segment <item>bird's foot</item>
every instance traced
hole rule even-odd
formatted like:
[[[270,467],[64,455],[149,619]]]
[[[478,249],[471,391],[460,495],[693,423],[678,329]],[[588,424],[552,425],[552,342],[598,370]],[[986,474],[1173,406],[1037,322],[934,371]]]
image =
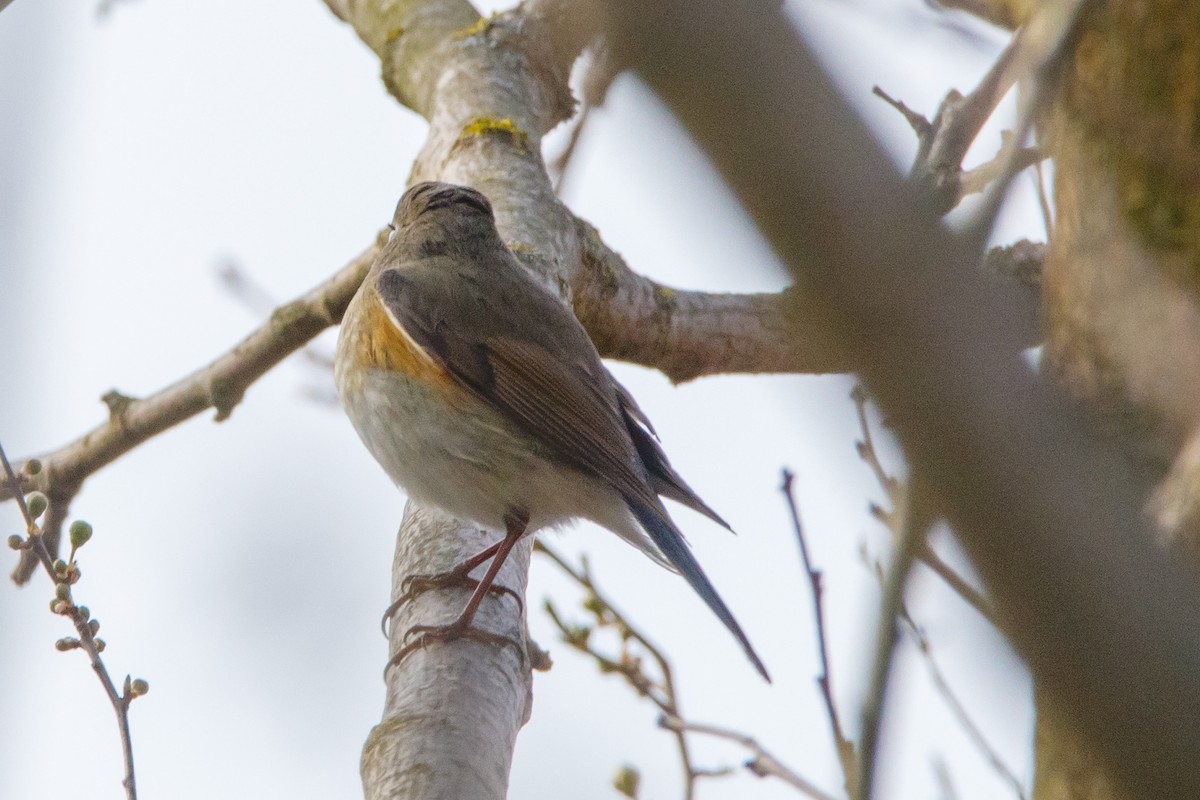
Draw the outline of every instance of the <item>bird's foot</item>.
[[[479,565],[468,561],[444,573],[413,575],[406,576],[401,585],[401,596],[386,609],[381,621],[381,627],[385,637],[389,635],[388,623],[397,610],[420,594],[434,589],[464,587],[477,588],[481,582],[468,574]],[[516,600],[519,609],[523,614],[524,608],[523,598],[515,591],[502,585],[494,584],[487,590],[492,594],[508,594]],[[415,628],[404,633],[406,638],[414,632]]]
[[[405,643],[389,661],[385,668],[385,677],[388,670],[398,665],[415,650],[424,648],[433,642],[446,642],[462,639],[471,639],[499,647],[510,645],[517,649],[524,656],[526,652],[523,644],[508,637],[482,630],[471,625],[471,619],[464,614],[449,624],[443,625],[414,625],[404,633]]]

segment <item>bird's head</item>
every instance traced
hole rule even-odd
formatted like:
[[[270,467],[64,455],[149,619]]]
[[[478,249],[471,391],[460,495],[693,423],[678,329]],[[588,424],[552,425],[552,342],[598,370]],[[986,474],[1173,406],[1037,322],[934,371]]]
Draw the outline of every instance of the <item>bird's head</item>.
[[[439,182],[422,182],[411,187],[403,195],[397,206],[392,223],[394,230],[402,232],[415,226],[433,225],[445,229],[448,234],[468,234],[494,230],[495,222],[491,204],[483,194],[470,187]]]

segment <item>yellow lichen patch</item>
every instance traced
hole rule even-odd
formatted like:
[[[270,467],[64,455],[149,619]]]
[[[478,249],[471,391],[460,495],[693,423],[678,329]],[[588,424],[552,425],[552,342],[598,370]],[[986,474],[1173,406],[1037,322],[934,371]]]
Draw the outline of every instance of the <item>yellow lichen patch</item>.
[[[463,128],[460,141],[478,137],[491,136],[505,137],[517,148],[522,155],[528,152],[530,145],[529,135],[521,129],[509,118],[498,119],[481,117],[474,120]]]
[[[453,38],[457,41],[461,41],[486,32],[494,25],[494,23],[497,15],[493,14],[489,17],[482,17],[469,27],[455,34]]]
[[[677,304],[677,292],[673,289],[660,285],[655,285],[654,290],[655,299],[656,303],[660,309],[673,311]]]
[[[385,37],[385,43],[389,45],[393,43],[401,37],[407,30],[403,27],[396,27],[388,31]]]

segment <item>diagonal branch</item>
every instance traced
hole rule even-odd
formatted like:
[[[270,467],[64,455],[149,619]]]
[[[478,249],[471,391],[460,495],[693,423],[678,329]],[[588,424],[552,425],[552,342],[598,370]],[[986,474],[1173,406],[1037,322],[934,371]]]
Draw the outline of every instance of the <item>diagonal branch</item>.
[[[73,491],[89,476],[152,437],[211,407],[217,410],[216,420],[227,419],[249,386],[279,362],[333,324],[337,323],[375,256],[378,247],[372,245],[332,277],[302,297],[276,309],[268,321],[214,361],[156,393],[141,399],[128,398],[115,392],[105,396],[110,412],[108,419],[88,433],[61,448],[38,457],[44,467],[37,476],[23,476],[22,491],[41,490],[54,500],[65,487]],[[15,494],[10,486],[0,487],[0,501],[12,499]]]

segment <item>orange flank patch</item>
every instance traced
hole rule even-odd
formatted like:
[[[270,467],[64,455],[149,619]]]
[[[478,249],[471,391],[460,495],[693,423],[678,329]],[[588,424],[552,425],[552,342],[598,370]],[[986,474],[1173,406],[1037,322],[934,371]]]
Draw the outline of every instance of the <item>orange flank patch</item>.
[[[359,364],[364,367],[403,372],[416,379],[436,384],[446,389],[453,385],[453,378],[396,323],[376,296],[371,295],[363,298],[366,302],[364,312],[358,316],[353,334],[355,338],[354,348]]]

